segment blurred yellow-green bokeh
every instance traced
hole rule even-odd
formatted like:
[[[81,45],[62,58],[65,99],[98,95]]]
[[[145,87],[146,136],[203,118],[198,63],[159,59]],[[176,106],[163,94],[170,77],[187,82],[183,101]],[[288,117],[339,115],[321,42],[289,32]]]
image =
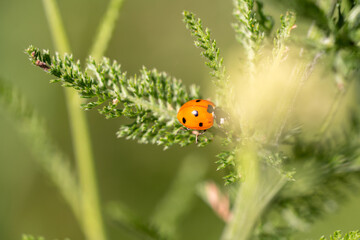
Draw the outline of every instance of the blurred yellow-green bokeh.
[[[233,62],[226,62],[226,56],[233,60],[235,51],[239,48],[231,28],[232,16],[232,0],[125,0],[112,38],[105,55],[112,59],[116,59],[129,74],[135,74],[143,66],[164,71],[180,79],[187,85],[195,83],[201,86],[203,97],[210,97],[212,87],[207,69],[198,49],[194,47],[192,38],[182,22],[182,10],[189,10],[197,14],[210,29],[225,57],[225,65],[241,67],[241,55]],[[141,217],[148,218],[154,210],[157,203],[166,192],[183,159],[192,154],[201,154],[209,165],[206,177],[221,183],[224,172],[216,171],[215,156],[219,151],[216,143],[204,148],[193,146],[183,148],[175,147],[163,152],[162,147],[151,145],[140,145],[133,141],[117,139],[115,134],[122,120],[107,120],[95,111],[86,112],[90,126],[98,182],[102,205],[119,200]],[[43,236],[47,239],[84,239],[79,225],[64,200],[48,177],[35,162],[27,146],[22,140],[10,118],[0,108],[0,240],[20,240],[22,233]],[[72,146],[63,90],[59,85],[49,85],[49,75],[31,65],[23,51],[30,45],[55,51],[41,0],[26,1],[22,0],[1,1],[0,7],[0,78],[11,83],[20,90],[42,118],[55,144],[67,155],[72,158]],[[108,1],[84,0],[62,0],[58,2],[74,57],[83,61],[87,56],[101,18],[105,12]],[[219,238],[224,225],[203,202],[200,198],[196,197],[189,213],[180,221],[181,239],[214,240]],[[328,235],[338,229],[347,231],[360,228],[359,217],[360,213],[359,194],[345,202],[335,214],[326,216],[312,226],[309,232],[298,236],[298,239],[317,239],[323,234]],[[132,235],[116,227],[105,216],[106,228],[110,239],[135,239]],[[286,9],[274,0],[264,1],[266,11],[277,18]],[[297,22],[299,34],[304,33],[311,23],[299,16]]]

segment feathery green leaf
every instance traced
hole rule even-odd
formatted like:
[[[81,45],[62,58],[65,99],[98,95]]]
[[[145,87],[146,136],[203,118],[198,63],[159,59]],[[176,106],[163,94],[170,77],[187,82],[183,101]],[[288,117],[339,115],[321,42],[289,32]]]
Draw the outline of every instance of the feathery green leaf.
[[[131,124],[121,126],[117,134],[118,137],[125,137],[128,139],[136,139],[140,143],[151,143],[161,145],[167,147],[177,144],[184,146],[195,142],[195,136],[188,131],[179,131],[181,126],[176,117],[176,111],[182,104],[191,99],[199,98],[198,88],[191,86],[190,91],[187,91],[180,81],[154,69],[150,71],[144,67],[140,72],[140,76],[128,77],[126,73],[121,71],[120,65],[115,61],[111,63],[109,59],[105,58],[99,63],[96,63],[94,59],[89,58],[87,62],[87,66],[83,72],[79,61],[75,62],[72,56],[67,54],[63,58],[57,53],[52,58],[47,50],[40,51],[39,49],[30,46],[26,51],[34,65],[38,66],[57,78],[51,82],[60,82],[65,87],[70,87],[76,90],[81,97],[89,99],[87,103],[83,105],[86,110],[102,106],[98,111],[107,118],[116,118],[122,116],[135,120]],[[211,132],[200,137],[198,146],[204,146],[212,140]]]
[[[185,25],[191,32],[192,36],[196,37],[195,46],[202,49],[201,55],[208,60],[205,64],[211,69],[210,75],[215,78],[214,83],[216,87],[217,100],[219,101],[220,105],[224,105],[231,99],[229,96],[231,89],[229,86],[229,80],[226,74],[226,70],[223,64],[223,59],[220,55],[220,51],[215,40],[211,38],[209,29],[203,27],[201,19],[195,17],[193,13],[186,11],[183,12]]]

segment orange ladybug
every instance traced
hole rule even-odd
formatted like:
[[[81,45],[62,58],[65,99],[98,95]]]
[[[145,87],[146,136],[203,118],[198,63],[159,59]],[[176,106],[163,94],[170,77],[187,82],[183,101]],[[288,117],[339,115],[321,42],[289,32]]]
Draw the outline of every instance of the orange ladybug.
[[[201,130],[205,131],[201,133],[197,132],[193,133],[196,135],[196,143],[197,141],[198,135],[202,134],[208,129],[212,127],[214,122],[214,116],[215,104],[210,101],[201,99],[194,99],[196,100],[191,100],[182,105],[177,114],[177,119],[186,129]]]

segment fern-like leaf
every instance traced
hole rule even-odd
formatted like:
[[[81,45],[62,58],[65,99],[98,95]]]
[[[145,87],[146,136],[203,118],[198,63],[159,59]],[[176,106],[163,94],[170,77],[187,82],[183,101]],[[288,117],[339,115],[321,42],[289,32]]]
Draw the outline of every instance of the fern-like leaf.
[[[231,98],[231,89],[229,86],[229,79],[226,74],[226,70],[223,64],[223,59],[220,55],[220,50],[217,46],[216,40],[212,39],[210,31],[208,28],[204,28],[201,19],[195,17],[193,13],[186,11],[183,12],[184,19],[187,29],[189,29],[192,35],[196,38],[195,42],[195,46],[202,49],[201,55],[207,59],[205,63],[211,70],[210,75],[215,78],[213,81],[216,87],[217,100],[220,105],[224,107],[228,104]]]
[[[66,54],[63,58],[57,53],[53,56],[46,50],[41,51],[37,48],[30,46],[26,51],[29,55],[31,62],[57,78],[51,82],[60,82],[65,87],[70,87],[76,90],[81,97],[89,99],[87,103],[82,106],[86,110],[99,107],[99,112],[107,118],[113,118],[124,116],[134,120],[131,124],[127,125],[121,126],[117,134],[118,137],[125,137],[128,139],[136,139],[140,143],[150,143],[162,145],[168,147],[177,144],[184,146],[195,142],[195,136],[188,131],[178,131],[181,126],[176,119],[176,111],[182,104],[191,99],[195,99],[200,97],[197,87],[193,86],[188,90],[182,85],[181,81],[169,76],[165,73],[159,72],[155,69],[149,70],[144,67],[140,72],[139,76],[128,77],[126,73],[122,71],[119,64],[115,61],[111,63],[109,59],[105,58],[99,63],[96,63],[94,59],[89,58],[85,70],[81,71],[81,66],[79,61],[75,61],[71,55]],[[210,133],[199,138],[199,146],[203,146],[210,142],[213,136]]]

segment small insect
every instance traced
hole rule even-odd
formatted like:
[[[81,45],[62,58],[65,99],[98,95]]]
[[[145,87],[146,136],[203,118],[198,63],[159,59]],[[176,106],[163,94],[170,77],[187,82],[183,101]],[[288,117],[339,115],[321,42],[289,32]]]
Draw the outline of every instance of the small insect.
[[[205,131],[213,126],[214,122],[214,117],[215,105],[211,101],[200,99],[194,99],[196,100],[191,100],[182,105],[178,112],[177,117],[178,121],[187,129],[198,130],[203,131],[200,133],[197,131],[192,132],[196,135],[196,144],[199,135],[204,134]]]

